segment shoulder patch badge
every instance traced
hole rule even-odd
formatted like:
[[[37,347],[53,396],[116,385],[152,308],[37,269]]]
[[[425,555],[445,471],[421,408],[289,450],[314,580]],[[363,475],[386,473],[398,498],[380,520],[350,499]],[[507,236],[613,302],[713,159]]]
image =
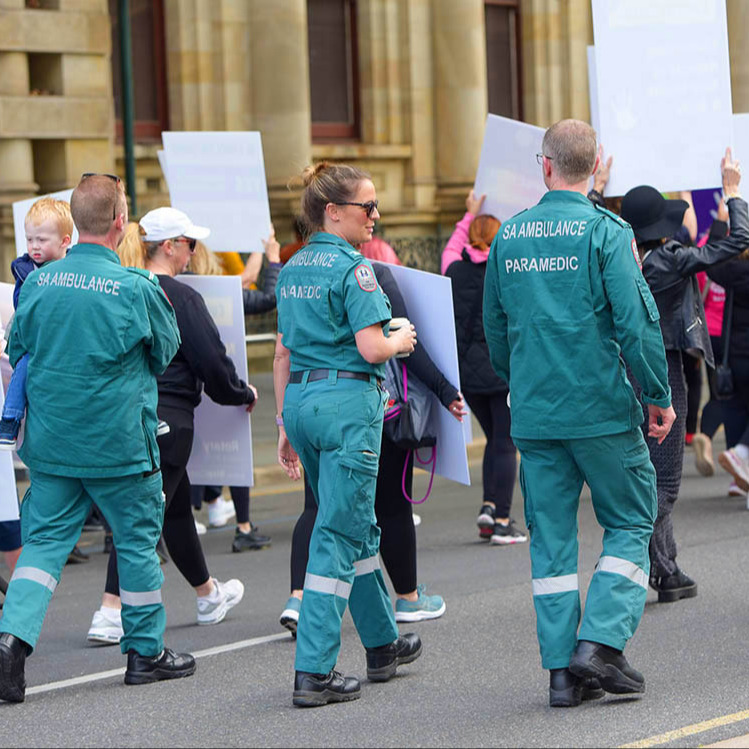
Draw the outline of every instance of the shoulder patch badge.
[[[358,285],[363,291],[372,292],[379,288],[373,272],[370,267],[364,264],[356,266],[355,275]]]
[[[639,253],[636,241],[633,237],[631,244],[631,248],[638,267],[642,270],[642,264]]]

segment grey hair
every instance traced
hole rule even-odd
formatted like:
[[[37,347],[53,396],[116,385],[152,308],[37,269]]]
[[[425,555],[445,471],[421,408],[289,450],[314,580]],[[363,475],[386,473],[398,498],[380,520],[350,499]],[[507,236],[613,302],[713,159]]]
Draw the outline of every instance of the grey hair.
[[[556,172],[569,184],[577,184],[590,176],[594,167],[597,153],[597,140],[595,130],[587,123],[572,119],[564,119],[551,126],[544,135],[542,148],[544,154],[552,160]]]

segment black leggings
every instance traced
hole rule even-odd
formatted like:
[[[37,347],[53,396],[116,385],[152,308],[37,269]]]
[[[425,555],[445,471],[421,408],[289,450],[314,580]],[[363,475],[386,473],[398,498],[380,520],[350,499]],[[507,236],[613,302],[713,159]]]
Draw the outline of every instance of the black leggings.
[[[236,514],[236,522],[237,524],[250,522],[250,492],[249,487],[243,487],[231,486],[230,491]],[[201,507],[203,502],[211,502],[221,496],[223,487],[219,486],[213,486],[191,485],[191,498],[192,504],[198,511]]]
[[[516,449],[510,437],[510,409],[507,404],[507,390],[491,394],[463,393],[467,403],[479,422],[487,440],[483,460],[483,500],[494,504],[496,517],[502,518],[509,517],[516,476]]]
[[[192,514],[190,485],[186,470],[193,442],[193,411],[159,406],[158,417],[170,425],[170,432],[158,438],[160,452],[164,492],[166,496],[166,505],[163,529],[163,534],[169,554],[180,572],[192,587],[197,587],[209,581],[209,573]],[[116,552],[113,548],[110,554],[105,591],[110,594],[120,596]]]
[[[700,407],[702,383],[702,372],[701,368],[702,360],[700,357],[696,357],[685,351],[682,351],[682,362],[687,391],[686,433],[693,434],[697,431],[697,425]]]
[[[402,595],[415,591],[417,584],[416,548],[416,535],[413,520],[412,506],[403,495],[402,485],[404,465],[408,455],[408,465],[405,482],[406,491],[412,497],[413,467],[413,457],[384,437],[382,441],[375,501],[375,512],[381,532],[380,554],[396,593]],[[317,505],[312,491],[305,477],[305,502],[304,509],[295,526],[292,539],[291,564],[291,590],[303,590],[308,558],[309,544],[317,513]]]

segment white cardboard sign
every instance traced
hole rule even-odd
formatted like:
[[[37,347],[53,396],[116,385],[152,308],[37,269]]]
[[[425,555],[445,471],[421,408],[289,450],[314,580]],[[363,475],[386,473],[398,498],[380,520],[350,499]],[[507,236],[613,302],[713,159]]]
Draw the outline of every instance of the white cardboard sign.
[[[209,227],[212,233],[204,242],[213,252],[264,252],[262,241],[270,235],[271,220],[260,132],[162,132],[165,161],[160,160],[169,188],[171,205],[185,212],[195,224]]]
[[[598,87],[595,60],[595,49],[593,45],[589,45],[587,49],[588,77],[590,112],[590,122],[595,131],[600,143],[600,119],[598,97]]]
[[[711,188],[719,181],[719,161],[731,139],[732,104],[725,0],[593,0],[596,73],[600,122],[599,140],[615,160],[606,195],[622,195],[636,185],[649,184],[665,192]]]
[[[391,272],[406,302],[409,318],[417,330],[418,345],[425,347],[434,363],[451,383],[460,389],[459,371],[451,284],[450,279],[443,276],[400,266],[374,262],[375,269],[384,264]],[[432,411],[437,437],[437,456],[435,473],[465,485],[471,485],[466,448],[467,441],[470,437],[470,429],[453,418],[435,397],[435,406]],[[421,454],[427,458],[428,451],[424,449]],[[463,419],[470,419],[469,415]]]
[[[733,115],[733,138],[732,155],[734,159],[746,165],[749,165],[749,114],[743,113]]]
[[[495,115],[488,114],[482,150],[474,187],[477,196],[487,195],[481,213],[491,214],[503,222],[519,212],[535,205],[546,192],[541,166],[537,163],[536,154],[541,152],[541,144],[545,132],[543,128]]]
[[[187,467],[188,476],[192,485],[253,486],[253,459],[250,415],[244,406],[224,406],[214,403],[204,392],[202,400],[195,412],[195,428],[192,452]],[[241,279],[237,276],[203,276],[186,274],[177,279],[199,292],[205,301],[239,377],[246,382],[248,378],[245,337],[245,321]]]
[[[0,521],[7,521],[19,519],[19,511],[17,491],[13,461],[13,452],[3,450],[0,454]],[[4,351],[5,345],[3,328],[11,318],[13,314],[12,296],[15,284],[5,283],[0,283],[0,352],[2,352],[2,368],[10,371],[10,365],[7,359],[7,355]],[[0,411],[4,404],[5,383],[0,380]]]
[[[159,149],[161,150],[157,150],[157,157],[167,186],[167,190],[169,190],[169,177],[167,171],[166,155],[164,149]]]
[[[40,195],[13,203],[13,212],[14,230],[17,258],[26,253],[27,249],[25,229],[25,217],[32,205],[39,200],[45,197],[50,197],[70,203],[73,189],[69,189],[44,195]],[[78,231],[74,228],[71,242],[71,246],[77,243],[78,239]]]

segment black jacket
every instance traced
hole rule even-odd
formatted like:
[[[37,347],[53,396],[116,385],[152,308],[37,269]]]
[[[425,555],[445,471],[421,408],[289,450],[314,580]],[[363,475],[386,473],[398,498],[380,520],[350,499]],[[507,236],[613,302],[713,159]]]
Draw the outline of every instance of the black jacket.
[[[714,366],[712,350],[705,320],[703,303],[695,274],[736,256],[749,246],[749,216],[747,204],[742,198],[729,199],[727,204],[730,222],[730,235],[723,239],[711,240],[702,247],[685,247],[673,239],[644,255],[641,271],[648,283],[660,313],[660,322],[665,350],[688,350],[701,352],[710,366]]]
[[[433,362],[422,344],[418,343],[413,352],[407,357],[400,360],[405,363],[407,371],[416,375],[438,398],[446,408],[458,397],[458,391],[444,376]],[[378,282],[390,300],[393,317],[408,317],[406,305],[391,271],[384,264],[374,263],[374,269]]]
[[[264,283],[262,291],[258,289],[243,289],[243,298],[245,315],[260,314],[275,309],[276,305],[276,301],[275,290],[279,273],[282,267],[282,263],[270,263],[265,270],[264,279]]]
[[[254,401],[254,394],[238,376],[233,363],[228,357],[218,331],[201,295],[193,289],[169,276],[159,274],[159,281],[174,308],[181,339],[181,343],[176,355],[163,375],[157,378],[159,398],[159,405],[163,405],[192,410],[200,403],[202,389],[215,402],[222,405],[238,405],[249,404]]]
[[[733,305],[732,320],[729,343],[729,353],[731,357],[749,358],[749,261],[742,259],[735,259],[717,266],[711,267],[708,271],[709,278],[729,291],[733,290]],[[724,314],[729,310],[725,307]]]
[[[491,364],[483,326],[483,294],[486,262],[474,263],[467,254],[463,249],[462,260],[451,263],[444,274],[451,279],[461,384],[463,391],[467,393],[489,394],[508,390],[507,384],[495,372]]]

